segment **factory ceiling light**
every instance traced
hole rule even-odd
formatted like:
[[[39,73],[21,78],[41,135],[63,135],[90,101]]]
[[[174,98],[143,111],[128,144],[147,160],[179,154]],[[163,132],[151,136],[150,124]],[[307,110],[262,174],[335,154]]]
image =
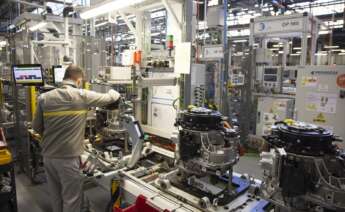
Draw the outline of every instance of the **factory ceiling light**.
[[[107,2],[87,10],[81,13],[80,16],[83,19],[88,19],[96,17],[102,15],[129,7],[142,2],[146,0],[126,0],[128,1],[121,0],[117,0],[115,1],[109,1]]]
[[[31,31],[35,31],[41,28],[42,28],[47,25],[47,22],[42,22],[44,21],[40,22],[39,23],[35,25],[30,27],[29,30]]]
[[[339,48],[339,46],[324,46],[325,49],[334,49]]]

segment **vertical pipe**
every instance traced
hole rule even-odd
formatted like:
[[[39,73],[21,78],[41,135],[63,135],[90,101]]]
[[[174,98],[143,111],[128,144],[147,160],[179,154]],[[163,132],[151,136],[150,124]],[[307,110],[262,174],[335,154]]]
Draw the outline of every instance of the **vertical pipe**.
[[[222,112],[225,116],[229,116],[229,108],[228,89],[229,69],[229,54],[228,39],[227,35],[228,31],[227,23],[228,9],[228,0],[224,0],[223,5],[224,6],[223,11],[224,19],[223,38],[223,48],[224,54],[223,63],[223,71],[221,83],[221,87],[222,91],[221,96],[222,108],[221,106]]]
[[[69,21],[67,14],[66,17],[64,19],[64,27],[65,31],[64,34],[65,42],[68,42],[69,43]],[[70,48],[69,44],[67,44],[69,45],[65,45],[65,56],[68,56],[68,58],[70,54],[69,51],[69,46]]]
[[[183,29],[185,33],[184,34],[183,38],[183,42],[192,42],[192,32],[193,26],[192,28],[193,12],[193,1],[187,0],[185,0],[184,7],[185,8],[184,13],[184,21],[185,25]],[[183,76],[184,81],[183,86],[183,104],[184,108],[187,108],[191,103],[191,78],[190,74],[187,74]]]
[[[206,33],[206,24],[207,26],[206,22],[207,24],[206,20],[207,14],[208,0],[204,0],[204,40],[203,38],[204,42],[203,42],[205,46],[206,42],[206,35],[205,37]]]

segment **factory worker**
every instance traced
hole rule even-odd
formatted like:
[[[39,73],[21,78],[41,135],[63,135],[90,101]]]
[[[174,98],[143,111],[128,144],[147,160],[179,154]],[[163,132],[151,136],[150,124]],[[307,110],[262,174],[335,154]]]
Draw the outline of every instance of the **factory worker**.
[[[53,212],[80,212],[82,201],[82,186],[83,182],[80,167],[80,156],[83,152],[83,147],[84,137],[88,108],[105,106],[116,102],[120,100],[120,95],[117,91],[111,90],[104,94],[82,89],[83,78],[84,74],[81,68],[75,65],[70,65],[66,70],[61,87],[40,95],[38,99],[37,110],[32,125],[33,129],[42,136],[42,152],[47,179],[48,184],[51,197]]]

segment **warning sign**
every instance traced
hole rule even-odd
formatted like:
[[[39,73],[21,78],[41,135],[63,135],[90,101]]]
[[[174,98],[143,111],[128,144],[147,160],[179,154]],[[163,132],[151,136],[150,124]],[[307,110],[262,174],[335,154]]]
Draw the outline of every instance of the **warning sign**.
[[[323,113],[319,113],[313,120],[313,122],[318,123],[326,123],[326,119]]]
[[[338,87],[343,88],[345,88],[345,74],[341,74],[343,75],[339,75],[337,78],[337,83]]]
[[[311,93],[307,93],[306,100],[306,109],[310,111],[320,112],[325,113],[336,113],[337,98],[337,94],[323,93],[319,93],[309,92]]]

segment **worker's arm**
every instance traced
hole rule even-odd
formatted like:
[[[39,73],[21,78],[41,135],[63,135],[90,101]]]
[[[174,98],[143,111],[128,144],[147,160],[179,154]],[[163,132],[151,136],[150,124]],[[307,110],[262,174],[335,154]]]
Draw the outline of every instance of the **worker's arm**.
[[[34,118],[32,122],[32,127],[34,130],[36,132],[42,136],[43,135],[44,125],[43,116],[43,112],[41,102],[42,101],[41,98],[38,98],[37,106],[36,108],[36,112],[34,116]]]
[[[86,90],[82,90],[82,96],[84,97],[86,105],[89,107],[100,107],[108,105],[117,101],[120,99],[120,94],[114,90],[112,88],[108,93],[102,94],[104,93],[99,93],[92,91]]]

